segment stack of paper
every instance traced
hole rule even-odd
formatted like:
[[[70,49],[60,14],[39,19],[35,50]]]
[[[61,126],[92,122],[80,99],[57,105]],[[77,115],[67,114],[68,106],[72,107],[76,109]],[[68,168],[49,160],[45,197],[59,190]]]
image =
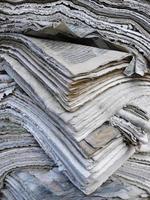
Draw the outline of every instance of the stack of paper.
[[[112,119],[111,116],[130,100],[137,98],[150,90],[149,86],[148,75],[141,78],[128,78],[122,73],[122,69],[130,63],[130,54],[117,51],[107,50],[103,50],[96,48],[74,44],[70,50],[70,43],[64,43],[25,37],[17,34],[7,35],[1,35],[2,39],[0,51],[2,60],[2,68],[6,70],[30,97],[24,94],[17,89],[10,95],[2,100],[0,104],[1,109],[0,114],[2,114],[4,108],[7,118],[13,112],[13,118],[17,118],[17,122],[23,124],[31,133],[49,156],[53,158],[60,168],[78,188],[80,188],[84,193],[89,194],[99,187],[103,183],[136,151],[134,145],[138,145],[142,143],[147,143],[146,133],[138,130],[134,125],[130,127],[128,123],[123,123],[125,135],[134,135],[137,144],[132,145],[124,143],[124,138],[113,126],[120,128],[118,119],[115,115]],[[75,102],[77,97],[77,100],[82,105],[75,104],[75,108],[68,104],[68,101]],[[76,63],[71,65],[73,61],[74,57],[72,53],[74,49],[76,59]],[[74,96],[74,88],[78,91],[73,100],[68,96]],[[148,120],[144,113],[142,113],[144,120]],[[107,122],[111,119],[112,126]],[[66,91],[62,90],[64,84]],[[94,55],[89,59],[90,54]],[[131,108],[136,113],[135,108]],[[84,52],[83,56],[80,52]],[[67,62],[67,58],[71,59]],[[124,95],[127,95],[125,99]]]
[[[16,170],[6,177],[5,181],[6,187],[2,190],[3,198],[2,200],[18,200],[22,199],[29,200],[32,198],[34,200],[42,200],[40,199],[49,200],[49,199],[56,200],[60,199],[65,200],[73,199],[72,200],[80,199],[79,200],[94,200],[96,199],[101,200],[105,199],[110,200],[116,199],[114,200],[126,200],[126,199],[130,200],[134,199],[139,200],[148,200],[149,198],[148,194],[145,191],[126,182],[122,182],[114,177],[110,178],[105,184],[105,185],[101,187],[95,192],[89,196],[85,195],[79,190],[72,185],[65,176],[63,176],[55,166],[53,169],[49,171],[44,169],[30,170]]]
[[[9,0],[0,2],[0,184],[3,200],[36,200],[54,198],[71,199],[70,195],[78,194],[79,198],[92,199],[91,193],[102,198],[120,198],[125,199],[140,198],[143,194],[146,198],[149,194],[150,182],[149,166],[150,162],[150,106],[149,101],[150,95],[150,76],[148,72],[148,67],[150,59],[149,14],[150,5],[148,1],[133,0],[123,1],[102,0],[98,1],[87,0],[67,1],[41,1]],[[70,194],[61,189],[59,195],[53,191],[53,170],[49,171],[53,165],[57,165],[56,179],[56,187],[59,181],[69,178],[73,185],[68,180],[68,191],[73,190]],[[118,192],[113,191],[115,186]],[[120,194],[123,189],[124,195]],[[90,196],[85,198],[85,194]],[[102,186],[103,182],[107,185]],[[60,172],[64,174],[65,178]]]
[[[150,6],[149,0],[131,0],[125,1],[119,0],[115,1],[111,0],[102,0],[98,1],[84,0],[71,1],[65,0],[56,1],[56,0],[51,1],[45,0],[44,1],[38,0],[29,0],[31,1],[23,0],[6,0],[0,2],[0,18],[1,32],[15,32],[36,35],[41,37],[46,36],[56,36],[65,35],[71,37],[86,38],[90,38],[94,37],[101,38],[113,44],[118,46],[126,51],[131,52],[135,56],[131,64],[126,71],[126,74],[130,75],[134,73],[142,75],[147,71],[148,63],[150,60],[149,53],[150,55],[150,49],[149,45],[150,39],[149,35],[150,29],[150,12],[149,14]]]

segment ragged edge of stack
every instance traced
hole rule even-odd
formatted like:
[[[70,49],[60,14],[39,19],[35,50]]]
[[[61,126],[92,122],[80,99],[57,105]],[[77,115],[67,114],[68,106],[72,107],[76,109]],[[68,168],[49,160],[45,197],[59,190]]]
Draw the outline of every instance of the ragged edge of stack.
[[[126,74],[131,75],[135,73],[142,75],[148,70],[150,50],[149,45],[150,39],[149,35],[150,19],[149,13],[150,5],[149,1],[141,1],[143,2],[133,0],[125,1],[92,1],[86,0],[70,1],[64,0],[62,1],[53,1],[49,3],[48,1],[31,1],[28,3],[25,1],[8,1],[12,3],[0,2],[0,10],[1,32],[16,32],[42,36],[43,36],[45,32],[46,37],[51,36],[59,35],[60,33],[69,36],[83,38],[99,37],[130,52],[135,56],[130,66],[126,69]]]
[[[122,181],[126,181],[136,186],[145,190],[149,193],[150,193],[150,189],[149,191],[150,185],[150,175],[149,171],[150,161],[150,137],[149,130],[147,135],[148,137],[148,144],[146,145],[141,145],[137,153],[132,156],[115,174],[115,178],[116,177]],[[148,117],[150,117],[150,105],[149,100],[150,96],[149,93],[144,96],[142,96],[131,101],[131,105],[133,106],[139,107],[144,111],[146,112]],[[147,129],[148,131],[149,125],[150,127],[149,122],[145,124],[142,118],[140,121],[133,117],[133,114],[131,114],[126,117],[126,120],[132,120],[132,124],[133,123],[138,126],[139,126],[139,130],[142,126],[145,130]],[[139,115],[141,113],[140,111]]]

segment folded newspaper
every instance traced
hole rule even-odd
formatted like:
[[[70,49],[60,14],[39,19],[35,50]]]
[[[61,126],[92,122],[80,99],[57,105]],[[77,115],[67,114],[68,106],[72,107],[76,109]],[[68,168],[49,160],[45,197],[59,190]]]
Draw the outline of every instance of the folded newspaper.
[[[1,0],[0,5],[0,200],[22,200],[75,199],[95,200],[95,198],[109,200],[116,199],[150,199],[150,125],[149,121],[150,117],[150,86],[149,63],[150,59],[149,14],[150,4],[148,0],[130,0],[126,1],[118,0],[102,0],[96,1],[84,0],[70,1],[64,0],[57,1],[41,0]]]

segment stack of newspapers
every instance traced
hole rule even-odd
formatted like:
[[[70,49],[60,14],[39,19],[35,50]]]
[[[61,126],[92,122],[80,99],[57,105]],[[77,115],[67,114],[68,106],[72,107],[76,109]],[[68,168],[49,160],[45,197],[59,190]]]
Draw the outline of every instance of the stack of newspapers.
[[[0,24],[1,28],[0,32],[14,32],[34,35],[42,37],[60,37],[64,35],[68,37],[85,38],[92,38],[97,37],[109,42],[112,46],[114,45],[125,51],[131,52],[134,56],[131,64],[126,70],[126,74],[130,75],[134,73],[142,75],[148,71],[147,65],[150,60],[150,45],[149,47],[150,38],[149,34],[150,30],[150,4],[149,0],[75,0],[34,0],[1,0],[0,5]]]
[[[5,200],[20,200],[77,199],[93,200],[97,197],[101,199],[146,199],[150,198],[150,105],[149,101],[150,95],[149,54],[150,54],[148,26],[150,22],[148,9],[150,6],[148,2],[134,1],[87,1],[81,0],[75,1],[16,1],[0,1],[0,127],[0,199]]]

